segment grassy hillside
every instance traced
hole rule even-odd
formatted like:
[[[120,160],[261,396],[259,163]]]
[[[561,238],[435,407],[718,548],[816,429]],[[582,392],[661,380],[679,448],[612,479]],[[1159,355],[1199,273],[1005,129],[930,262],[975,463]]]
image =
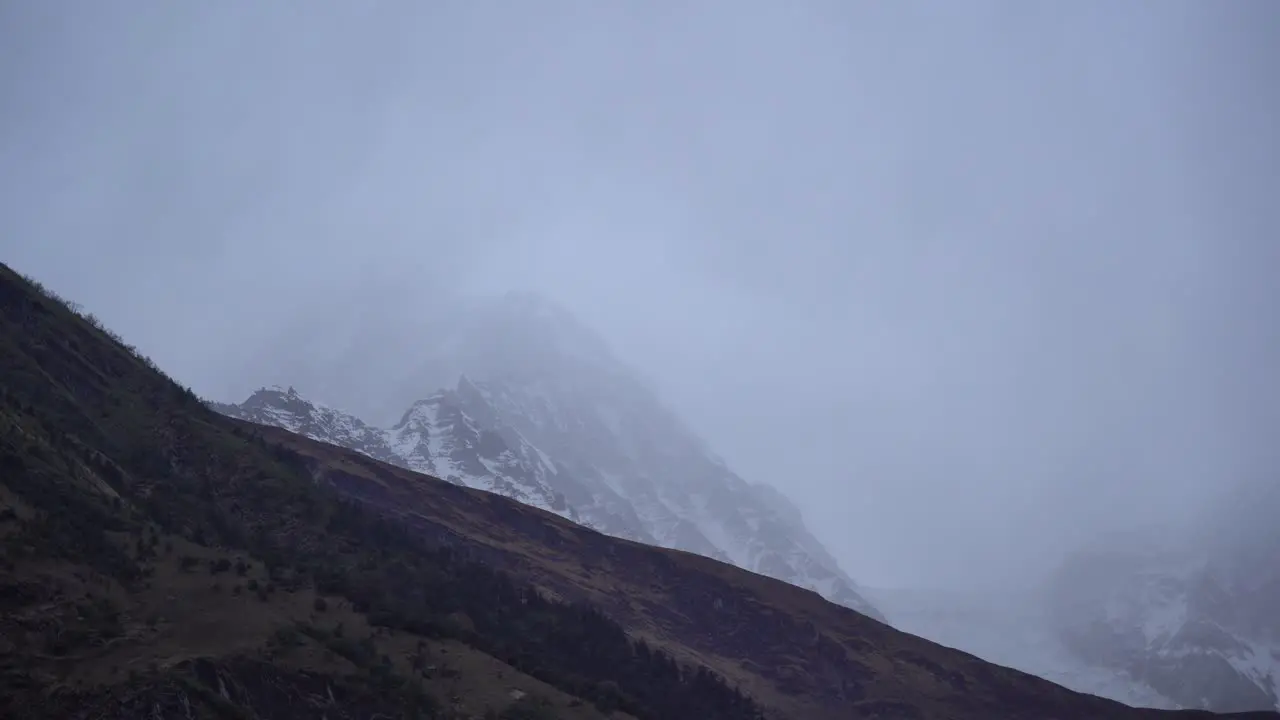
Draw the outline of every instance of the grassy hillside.
[[[3,717],[134,716],[157,706],[182,717],[187,710],[212,717],[369,717],[376,712],[395,717],[518,717],[755,718],[755,704],[704,670],[679,668],[665,653],[636,642],[593,608],[549,601],[534,589],[438,546],[312,480],[304,459],[226,421],[107,334],[4,268],[0,273],[0,533],[4,545],[0,597],[4,609],[0,699]]]
[[[280,431],[224,419],[92,321],[0,266],[0,717],[355,718],[758,718],[1132,718],[1165,716],[1082,695],[899,632],[796,588],[705,558],[612,539],[507,499],[450,485]]]

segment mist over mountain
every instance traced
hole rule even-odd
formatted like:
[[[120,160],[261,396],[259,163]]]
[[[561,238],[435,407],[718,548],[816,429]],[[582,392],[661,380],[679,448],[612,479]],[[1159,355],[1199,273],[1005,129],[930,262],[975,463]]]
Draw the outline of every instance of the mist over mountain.
[[[412,357],[388,363],[377,345],[361,347],[360,354],[390,370],[369,378],[354,364],[342,365],[343,379],[329,386],[386,423],[368,425],[355,413],[318,404],[292,388],[264,388],[239,405],[218,406],[226,414],[287,429],[463,485],[492,490],[618,537],[695,552],[796,584],[921,636],[1086,692],[1141,706],[1229,711],[1276,708],[1279,676],[1274,558],[1280,557],[1274,489],[1266,482],[1243,487],[1179,522],[1138,519],[1129,528],[1097,535],[1090,543],[1045,564],[1037,575],[1018,585],[948,589],[902,588],[864,592],[809,530],[799,510],[771,483],[747,483],[661,401],[656,390],[571,312],[535,292],[513,292],[438,305],[432,312]],[[785,453],[789,434],[804,433],[802,427],[780,430],[774,442]],[[333,371],[312,367],[315,379]]]
[[[1102,538],[1070,556],[1045,584],[1043,598],[1054,633],[1078,659],[1140,680],[1183,707],[1209,708],[1218,711],[1280,708],[1280,537],[1275,530],[1280,512],[1276,485],[1264,483],[1245,487],[1207,508],[1197,522],[1157,534],[1125,538]]]
[[[1077,691],[1105,697],[1139,707],[1176,709],[1179,705],[1124,669],[1111,667],[1077,656],[1056,632],[1052,612],[1040,594],[1028,589],[1013,591],[1004,589],[987,592],[936,588],[867,588],[867,594],[885,613],[890,624],[899,629],[975,655],[985,660],[1033,674]]]
[[[906,714],[888,699],[937,717],[1046,716],[1044,682],[1013,699],[1002,690],[1026,680],[898,636],[880,624],[735,566],[769,573],[928,637],[1079,689],[1144,705],[1231,708],[1274,704],[1280,544],[1280,281],[1280,3],[1275,0],[1033,3],[1017,0],[917,3],[745,0],[686,3],[345,3],[123,3],[0,2],[0,259],[81,304],[149,359],[136,366],[21,291],[10,294],[8,414],[12,454],[41,472],[24,481],[24,504],[49,510],[45,489],[70,482],[67,497],[105,511],[93,532],[121,525],[154,551],[153,520],[215,562],[258,551],[257,581],[279,546],[209,547],[186,533],[239,518],[260,483],[287,478],[287,491],[254,505],[247,526],[283,542],[304,574],[314,570],[314,544],[391,563],[373,589],[416,606],[432,572],[405,573],[344,515],[346,534],[328,538],[310,482],[379,499],[379,472],[434,521],[498,551],[519,519],[520,552],[507,560],[601,592],[641,593],[637,629],[667,624],[677,647],[717,653],[717,671],[795,698],[821,696],[831,716]],[[28,660],[57,673],[61,635],[115,653],[76,623],[112,619],[20,589],[33,642],[8,679],[28,683]],[[160,585],[119,629],[144,645],[175,581],[197,615],[226,605],[177,562],[159,563]],[[143,379],[154,366],[246,423],[165,400],[175,390]],[[688,572],[632,575],[605,550],[686,562]],[[716,574],[783,600],[730,602]],[[814,644],[802,618],[813,609],[841,630]],[[306,456],[282,475],[263,436]],[[312,613],[306,600],[266,603],[291,623]],[[28,523],[11,550],[62,537]],[[77,505],[53,503],[51,518],[79,532]],[[264,641],[235,611],[218,628]],[[37,586],[80,590],[64,573]],[[692,576],[701,584],[688,598],[673,589]],[[78,563],[105,546],[92,534]],[[173,474],[191,483],[163,498]],[[994,704],[966,705],[974,687]],[[349,483],[352,464],[374,478]],[[632,680],[646,694],[671,687]],[[912,704],[939,690],[939,706]]]
[[[657,393],[616,357],[605,342],[560,305],[536,294],[521,292],[459,306],[423,337],[415,371],[381,393],[410,405],[394,425],[380,429],[344,411],[310,401],[293,388],[263,388],[242,403],[214,405],[224,414],[281,427],[459,484],[497,492],[616,536],[712,557],[813,590],[830,600],[882,619],[830,552],[810,533],[798,509],[773,486],[746,481],[658,399]],[[785,433],[777,441],[784,451]]]
[[[1216,712],[1280,709],[1280,534],[1276,531],[1280,508],[1278,486],[1261,481],[1229,492],[1188,522],[1138,526],[1127,531],[1102,534],[1044,571],[1042,578],[1018,589],[991,587],[985,592],[942,589],[876,589],[866,592],[895,627],[1086,692],[1145,707],[1210,709]]]

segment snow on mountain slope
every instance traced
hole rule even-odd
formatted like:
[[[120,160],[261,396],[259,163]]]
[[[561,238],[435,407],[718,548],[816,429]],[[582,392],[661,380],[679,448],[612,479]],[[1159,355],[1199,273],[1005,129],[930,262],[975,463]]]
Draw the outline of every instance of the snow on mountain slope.
[[[1049,591],[1050,608],[1058,637],[1075,656],[1096,666],[1118,670],[1140,679],[1183,706],[1225,712],[1280,708],[1280,605],[1274,591],[1269,594],[1233,578],[1231,559],[1187,549],[1131,549],[1097,548],[1075,554],[1058,572]],[[1275,554],[1267,563],[1244,575],[1251,580],[1277,575]],[[1268,607],[1270,628],[1245,620],[1261,616],[1256,607]]]
[[[1073,554],[1034,591],[969,595],[946,591],[878,590],[869,595],[895,627],[1082,691],[1141,706],[1194,708],[1222,712],[1280,709],[1280,527],[1273,520],[1280,512],[1280,486],[1265,480],[1190,524],[1138,525],[1098,539]]]
[[[526,443],[511,444],[495,431],[480,427],[461,411],[452,392],[440,392],[414,404],[394,427],[387,429],[373,427],[346,413],[302,398],[293,388],[263,388],[240,405],[212,404],[221,413],[253,422],[277,426],[323,442],[344,446],[378,459],[459,484],[497,492],[529,504],[578,520],[554,485],[560,472],[547,459]]]
[[[831,600],[880,619],[878,611],[860,595],[856,585],[805,526],[798,510],[773,488],[749,483],[730,470],[597,336],[561,308],[531,294],[514,294],[453,313],[448,323],[434,329],[419,372],[395,391],[400,397],[414,397],[444,386],[410,409],[395,427],[383,430],[278,389],[261,391],[241,405],[217,405],[222,413],[283,427],[451,481],[495,491],[553,511],[609,534],[712,557],[816,591]]]
[[[1033,674],[1074,690],[1116,700],[1134,706],[1173,709],[1178,705],[1143,682],[1122,671],[1100,666],[1081,659],[1067,649],[1055,633],[1042,605],[1037,598],[1014,593],[982,595],[942,590],[905,589],[876,589],[867,591],[870,598],[886,615],[894,627],[944,645],[968,652],[985,660]]]
[[[433,334],[435,352],[427,355],[415,384],[438,387],[463,373],[474,380],[464,398],[473,417],[490,414],[565,465],[595,493],[613,492],[627,499],[644,528],[659,544],[713,557],[814,590],[832,600],[876,617],[878,613],[859,594],[855,584],[807,529],[798,511],[773,488],[749,483],[729,469],[637,374],[614,356],[606,343],[559,306],[531,294],[513,294],[457,315]]]

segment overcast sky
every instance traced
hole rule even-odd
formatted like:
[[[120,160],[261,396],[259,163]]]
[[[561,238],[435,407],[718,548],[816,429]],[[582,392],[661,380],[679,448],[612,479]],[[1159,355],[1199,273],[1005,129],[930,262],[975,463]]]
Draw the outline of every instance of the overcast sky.
[[[1016,578],[1093,534],[1186,513],[1217,489],[1246,478],[1276,477],[1280,284],[1280,2],[811,1],[635,2],[93,2],[0,3],[0,249],[3,259],[84,304],[201,395],[237,402],[260,384],[290,381],[335,358],[358,323],[394,339],[385,353],[414,354],[413,317],[456,290],[541,289],[604,334],[743,475],[786,490],[853,576],[866,584],[954,584]]]

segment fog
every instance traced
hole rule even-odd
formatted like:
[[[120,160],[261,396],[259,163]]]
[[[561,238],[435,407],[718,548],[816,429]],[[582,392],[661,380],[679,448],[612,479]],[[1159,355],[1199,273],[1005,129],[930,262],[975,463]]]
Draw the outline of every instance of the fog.
[[[853,577],[870,586],[979,585],[1026,580],[1078,543],[1139,525],[1179,521],[1238,483],[1277,478],[1280,231],[1280,6],[1272,2],[709,2],[83,2],[0,4],[0,250],[5,261],[83,304],[203,397],[239,401],[257,386],[343,373],[358,396],[361,362],[401,362],[432,341],[414,328],[453,294],[533,288],[559,301],[601,332],[742,475],[784,489]]]

